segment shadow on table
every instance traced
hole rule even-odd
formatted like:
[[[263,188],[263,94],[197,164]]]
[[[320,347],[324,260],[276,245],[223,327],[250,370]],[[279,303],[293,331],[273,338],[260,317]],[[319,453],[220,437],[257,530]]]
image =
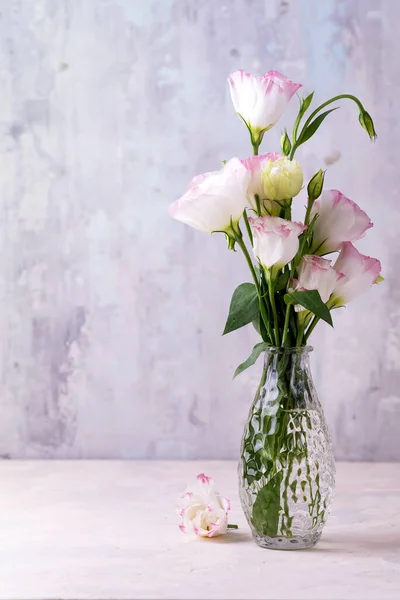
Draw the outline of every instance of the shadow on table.
[[[253,541],[253,539],[250,531],[245,531],[240,529],[236,530],[229,531],[224,535],[213,538],[213,543],[226,544],[232,543],[251,542]]]
[[[397,530],[385,530],[381,529],[376,531],[363,531],[331,532],[323,536],[313,551],[321,553],[326,552],[330,553],[334,552],[352,554],[359,554],[384,557],[385,555],[393,553],[400,553],[400,532]]]
[[[303,552],[336,553],[354,555],[375,556],[392,560],[395,555],[397,557],[396,561],[400,562],[400,532],[391,530],[380,530],[378,531],[360,532],[354,531],[340,532],[331,532],[323,536],[318,544],[313,548]],[[225,535],[213,538],[213,544],[255,543],[254,542],[250,531],[240,529],[230,531]],[[209,538],[200,538],[207,542]]]

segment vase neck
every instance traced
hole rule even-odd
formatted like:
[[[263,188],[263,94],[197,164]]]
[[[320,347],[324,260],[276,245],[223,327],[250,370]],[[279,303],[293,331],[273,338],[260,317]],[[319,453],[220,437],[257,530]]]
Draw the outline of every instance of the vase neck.
[[[265,350],[266,354],[277,355],[301,355],[308,354],[313,351],[313,346],[284,347],[276,347],[272,346]]]
[[[308,408],[314,402],[315,392],[310,369],[309,354],[312,350],[312,347],[289,348],[272,348],[265,351],[264,369],[260,386],[258,390],[261,399],[274,402],[277,401],[285,405],[289,405],[293,408]]]
[[[310,366],[309,361],[309,354],[314,349],[310,346],[303,346],[305,347],[286,348],[272,347],[268,348],[265,352],[264,366],[267,368],[277,369],[279,367],[286,370],[295,367],[301,370],[309,370]]]

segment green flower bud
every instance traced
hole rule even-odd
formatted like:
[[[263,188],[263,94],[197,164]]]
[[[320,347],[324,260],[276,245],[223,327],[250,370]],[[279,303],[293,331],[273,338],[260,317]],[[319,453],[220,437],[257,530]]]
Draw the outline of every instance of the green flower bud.
[[[312,178],[309,183],[307,188],[308,196],[310,200],[314,201],[321,195],[323,188],[325,172],[320,169]]]
[[[359,121],[361,125],[365,130],[368,134],[371,140],[372,140],[376,139],[377,135],[375,130],[373,121],[371,117],[368,112],[364,111],[359,113]]]
[[[289,155],[291,151],[291,143],[288,135],[286,129],[285,130],[281,137],[281,145],[282,151],[285,156]]]

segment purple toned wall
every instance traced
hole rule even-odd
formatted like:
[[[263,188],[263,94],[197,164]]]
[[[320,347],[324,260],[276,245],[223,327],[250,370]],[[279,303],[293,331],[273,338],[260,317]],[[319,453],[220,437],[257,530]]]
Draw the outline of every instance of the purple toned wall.
[[[400,251],[399,148],[400,74],[399,2],[387,0],[84,0],[2,1],[0,27],[0,367],[0,454],[4,457],[236,458],[243,425],[257,382],[257,367],[232,382],[233,370],[249,353],[255,341],[254,331],[246,330],[220,337],[233,288],[248,276],[239,256],[226,250],[224,241],[187,228],[167,218],[167,205],[182,193],[193,174],[218,168],[222,160],[251,153],[246,130],[233,111],[226,82],[229,72],[241,67],[259,74],[273,68],[300,82],[320,100],[345,91],[359,95],[375,119],[379,140],[373,145],[358,124],[355,105],[343,103],[298,155],[307,178],[320,168],[327,168],[326,186],[339,189],[362,206],[376,225],[360,244],[361,250],[382,260],[385,282],[335,316],[335,330],[322,326],[314,338],[313,372],[332,431],[337,456],[343,459],[392,460],[400,459]],[[281,127],[291,123],[297,102],[265,139],[263,151],[278,150]]]

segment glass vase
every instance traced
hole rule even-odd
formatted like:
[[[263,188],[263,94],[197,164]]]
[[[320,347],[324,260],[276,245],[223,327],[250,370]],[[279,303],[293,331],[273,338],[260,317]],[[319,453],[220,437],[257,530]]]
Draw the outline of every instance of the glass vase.
[[[330,510],[335,480],[335,466],[332,446],[324,414],[315,389],[311,374],[309,360],[310,347],[296,348],[270,348],[266,351],[262,376],[243,434],[239,467],[239,483],[241,503],[255,541],[263,548],[290,550],[314,547],[319,539]]]

